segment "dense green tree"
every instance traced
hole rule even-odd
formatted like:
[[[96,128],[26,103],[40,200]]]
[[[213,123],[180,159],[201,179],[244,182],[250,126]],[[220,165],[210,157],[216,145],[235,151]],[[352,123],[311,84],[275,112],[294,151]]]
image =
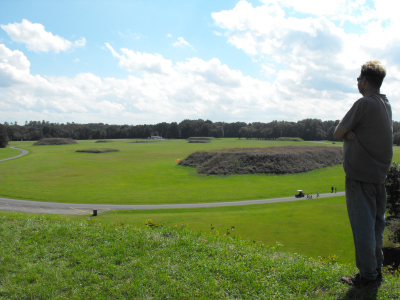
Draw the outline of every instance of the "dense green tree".
[[[9,139],[7,129],[4,125],[0,124],[0,148],[6,148],[8,144]]]

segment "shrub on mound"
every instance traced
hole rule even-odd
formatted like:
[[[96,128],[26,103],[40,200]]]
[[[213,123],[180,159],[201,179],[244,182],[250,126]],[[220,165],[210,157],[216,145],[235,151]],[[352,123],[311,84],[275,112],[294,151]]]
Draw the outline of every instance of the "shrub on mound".
[[[71,138],[44,138],[33,144],[34,145],[56,145],[73,144],[77,144],[77,142]]]
[[[94,149],[90,148],[91,149],[86,149],[76,150],[76,152],[93,153],[102,153],[113,152],[117,152],[120,150],[109,148]]]
[[[178,165],[188,166],[197,168],[197,172],[201,174],[226,175],[233,174],[251,174],[255,173],[276,174],[283,174],[305,172],[342,163],[342,150],[338,147],[312,147],[288,146],[286,147],[248,148],[243,148],[225,149],[214,151],[198,151],[191,154],[186,158],[180,161]]]

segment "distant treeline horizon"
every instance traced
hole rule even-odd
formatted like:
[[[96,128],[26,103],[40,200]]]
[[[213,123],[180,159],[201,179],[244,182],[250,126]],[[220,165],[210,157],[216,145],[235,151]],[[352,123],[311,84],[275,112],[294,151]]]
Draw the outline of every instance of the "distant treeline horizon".
[[[138,125],[112,125],[101,123],[95,123],[81,124],[72,122],[62,123],[52,123],[48,121],[26,121],[24,125],[18,125],[17,122],[4,122],[7,132],[10,141],[33,140],[39,140],[43,138],[71,138],[77,140],[100,139],[125,139],[136,138],[141,139],[153,136],[158,136],[169,139],[186,139],[190,137],[240,138],[255,139],[275,139],[281,137],[298,137],[304,140],[327,140],[334,141],[333,133],[340,120],[330,121],[323,121],[319,119],[314,119],[308,118],[297,122],[279,121],[273,121],[268,123],[256,122],[251,123],[239,122],[213,122],[209,120],[193,120],[185,119],[179,123],[175,122],[168,123],[163,122],[152,125],[148,124]],[[393,125],[393,133],[400,133],[400,123],[394,120]]]

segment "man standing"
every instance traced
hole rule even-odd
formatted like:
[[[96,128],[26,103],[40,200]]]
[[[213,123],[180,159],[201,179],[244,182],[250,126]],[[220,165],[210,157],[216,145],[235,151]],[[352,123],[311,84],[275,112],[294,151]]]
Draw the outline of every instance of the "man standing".
[[[347,209],[352,230],[355,247],[356,265],[360,272],[354,276],[340,278],[344,282],[355,287],[366,286],[376,283],[382,278],[381,267],[383,263],[383,257],[382,248],[385,223],[385,214],[387,198],[385,187],[385,181],[391,162],[393,153],[392,144],[393,137],[392,132],[392,114],[391,107],[386,95],[380,94],[380,88],[386,75],[386,71],[379,61],[370,61],[361,66],[361,74],[357,79],[359,92],[364,96],[356,101],[335,129],[334,138],[344,140],[343,147],[343,165],[346,176],[345,187]]]

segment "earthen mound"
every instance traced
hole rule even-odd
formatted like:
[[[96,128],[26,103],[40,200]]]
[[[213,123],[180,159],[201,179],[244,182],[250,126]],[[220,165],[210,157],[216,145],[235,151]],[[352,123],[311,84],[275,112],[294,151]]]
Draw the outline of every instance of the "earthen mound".
[[[71,138],[44,138],[33,144],[34,145],[58,145],[73,144],[77,144],[77,142]]]
[[[201,174],[223,175],[238,174],[252,174],[256,173],[271,174],[285,174],[305,172],[342,163],[342,150],[338,147],[328,147],[318,146],[314,147],[298,146],[287,146],[285,147],[247,148],[238,148],[207,151],[198,151],[191,154],[183,160],[179,161],[179,165],[188,166],[197,168],[197,172]]]

